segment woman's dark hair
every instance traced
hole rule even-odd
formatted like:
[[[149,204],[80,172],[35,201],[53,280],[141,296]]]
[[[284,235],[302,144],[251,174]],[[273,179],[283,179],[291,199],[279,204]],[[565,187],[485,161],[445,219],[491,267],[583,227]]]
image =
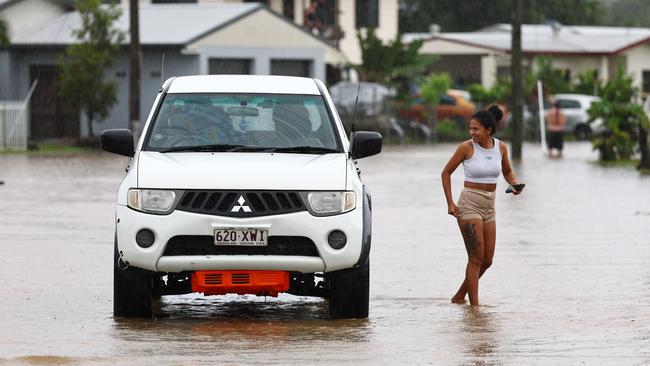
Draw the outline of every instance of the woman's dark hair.
[[[502,119],[503,113],[500,108],[496,105],[491,105],[487,111],[480,111],[475,113],[471,118],[478,121],[485,129],[491,128],[493,135],[496,131],[497,123]]]

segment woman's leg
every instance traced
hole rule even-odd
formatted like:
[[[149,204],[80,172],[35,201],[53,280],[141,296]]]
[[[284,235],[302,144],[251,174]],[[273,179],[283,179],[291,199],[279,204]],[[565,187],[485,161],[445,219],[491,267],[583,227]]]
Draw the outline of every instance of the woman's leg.
[[[487,269],[491,266],[495,250],[496,234],[496,221],[483,223],[484,253],[479,276],[480,279]],[[464,298],[468,291],[466,279],[461,285],[459,289],[452,299],[452,302],[457,303],[465,303]]]
[[[466,270],[465,280],[454,297],[452,298],[452,302],[457,303],[464,303],[464,293],[469,293],[470,305],[478,305],[478,280],[480,275],[484,254],[484,232],[483,223],[481,219],[463,220],[458,219],[458,223],[465,243],[466,250],[468,255],[468,262]]]
[[[492,264],[495,251],[496,237],[496,222],[494,221],[483,223],[483,228],[484,232],[483,236],[484,240],[484,254],[481,269],[480,275],[481,277],[484,273]]]

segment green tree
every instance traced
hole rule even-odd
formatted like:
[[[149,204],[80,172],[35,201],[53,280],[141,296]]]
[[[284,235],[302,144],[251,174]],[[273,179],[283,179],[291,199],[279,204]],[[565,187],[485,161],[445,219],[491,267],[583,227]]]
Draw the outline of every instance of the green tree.
[[[593,140],[594,149],[598,150],[600,159],[604,161],[625,160],[630,159],[636,150],[641,148],[642,155],[645,147],[647,151],[647,141],[635,141],[635,137],[639,137],[639,139],[647,138],[648,119],[642,107],[632,101],[634,90],[632,86],[633,79],[624,73],[624,69],[620,68],[615,76],[604,84],[600,102],[593,103],[589,111],[590,119],[602,118],[607,131]],[[642,160],[647,163],[648,157],[643,155]]]
[[[376,36],[375,31],[371,27],[365,37],[359,32],[357,36],[360,44],[362,63],[357,68],[362,80],[381,83],[397,88],[399,98],[405,98],[408,94],[409,83],[419,83],[423,78],[424,73],[434,60],[435,56],[419,54],[419,50],[422,45],[422,41],[417,41],[410,44],[404,44],[401,39],[401,35],[385,44]]]
[[[533,90],[527,90],[528,93],[532,92],[536,93],[536,81],[541,79],[545,93],[550,94],[566,93],[571,91],[571,86],[570,77],[564,71],[553,68],[551,59],[544,57],[537,57],[536,62],[537,67],[535,71],[531,71],[529,79],[532,77],[532,80],[527,80],[526,84],[533,87]]]
[[[471,96],[473,101],[477,103],[480,110],[481,108],[491,103],[506,103],[510,99],[511,89],[511,84],[509,80],[504,81],[503,79],[499,79],[491,88],[486,88],[480,84],[470,84],[467,89]]]
[[[472,31],[499,23],[511,24],[511,16],[512,0],[462,0],[399,0],[399,32],[428,32],[430,24],[434,23],[439,24],[443,32],[459,32]],[[524,0],[522,19],[523,24],[536,24],[552,20],[569,25],[595,25],[602,24],[606,9],[599,0]],[[635,0],[641,2],[646,0]]]
[[[646,0],[617,0],[615,1],[610,1],[606,8],[603,21],[603,25],[635,27],[650,27],[650,3]]]
[[[77,0],[76,5],[81,17],[82,23],[81,28],[73,31],[78,43],[69,45],[60,59],[61,68],[60,79],[60,93],[69,99],[74,107],[78,108],[84,112],[87,119],[89,136],[94,137],[92,124],[95,119],[102,120],[108,116],[110,109],[116,101],[117,82],[104,80],[104,72],[114,61],[125,38],[124,32],[114,28],[113,24],[121,15],[121,10],[114,5],[108,6],[102,6],[102,0]]]
[[[442,125],[438,124],[435,107],[440,103],[441,96],[452,86],[452,78],[446,73],[441,73],[439,74],[433,74],[429,75],[420,87],[420,96],[424,102],[425,110],[423,117],[428,120],[428,124],[432,129],[434,133],[434,141],[438,140],[439,133],[446,133],[445,129],[449,127],[449,121],[443,121]]]
[[[603,92],[603,85],[602,80],[598,79],[596,70],[588,70],[578,75],[574,83],[573,89],[573,93],[592,95],[600,96]]]
[[[9,37],[9,28],[7,23],[4,18],[3,19],[0,15],[0,48],[4,48],[9,46],[10,42]]]
[[[439,74],[432,74],[427,77],[425,81],[421,86],[420,91],[420,95],[425,102],[429,105],[437,105],[440,101],[440,96],[446,93],[446,91],[450,88],[452,84],[452,80],[450,76],[446,73],[441,73]]]

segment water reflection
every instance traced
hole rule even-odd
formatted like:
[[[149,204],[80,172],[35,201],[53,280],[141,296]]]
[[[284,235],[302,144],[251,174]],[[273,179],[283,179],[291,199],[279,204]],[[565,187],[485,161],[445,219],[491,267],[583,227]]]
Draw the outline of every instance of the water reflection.
[[[327,314],[327,302],[320,299],[282,295],[278,298],[267,298],[251,296],[212,296],[206,297],[192,295],[162,297],[157,320],[150,320],[115,318],[113,327],[114,339],[128,341],[131,347],[147,347],[147,344],[137,345],[137,341],[145,338],[193,340],[191,348],[201,349],[207,344],[226,344],[235,342],[234,347],[245,347],[247,343],[268,347],[293,344],[298,339],[302,342],[325,342],[332,341],[367,342],[370,332],[369,320],[330,320]]]
[[[498,348],[497,337],[497,328],[494,316],[486,307],[465,306],[463,317],[463,329],[462,333],[465,338],[465,350],[466,356],[471,357],[472,364],[482,365],[492,357],[496,352]]]

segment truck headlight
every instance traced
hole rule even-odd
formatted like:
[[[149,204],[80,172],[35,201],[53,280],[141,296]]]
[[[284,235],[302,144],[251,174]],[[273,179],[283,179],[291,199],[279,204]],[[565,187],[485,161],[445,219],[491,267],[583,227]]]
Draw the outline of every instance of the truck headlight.
[[[181,196],[177,192],[168,190],[138,189],[129,189],[127,204],[129,208],[144,212],[158,214],[167,214],[171,212],[175,206],[176,198]]]
[[[328,192],[306,192],[302,194],[304,200],[310,213],[316,216],[329,216],[344,213],[353,210],[356,206],[356,195],[354,191],[332,191]]]

